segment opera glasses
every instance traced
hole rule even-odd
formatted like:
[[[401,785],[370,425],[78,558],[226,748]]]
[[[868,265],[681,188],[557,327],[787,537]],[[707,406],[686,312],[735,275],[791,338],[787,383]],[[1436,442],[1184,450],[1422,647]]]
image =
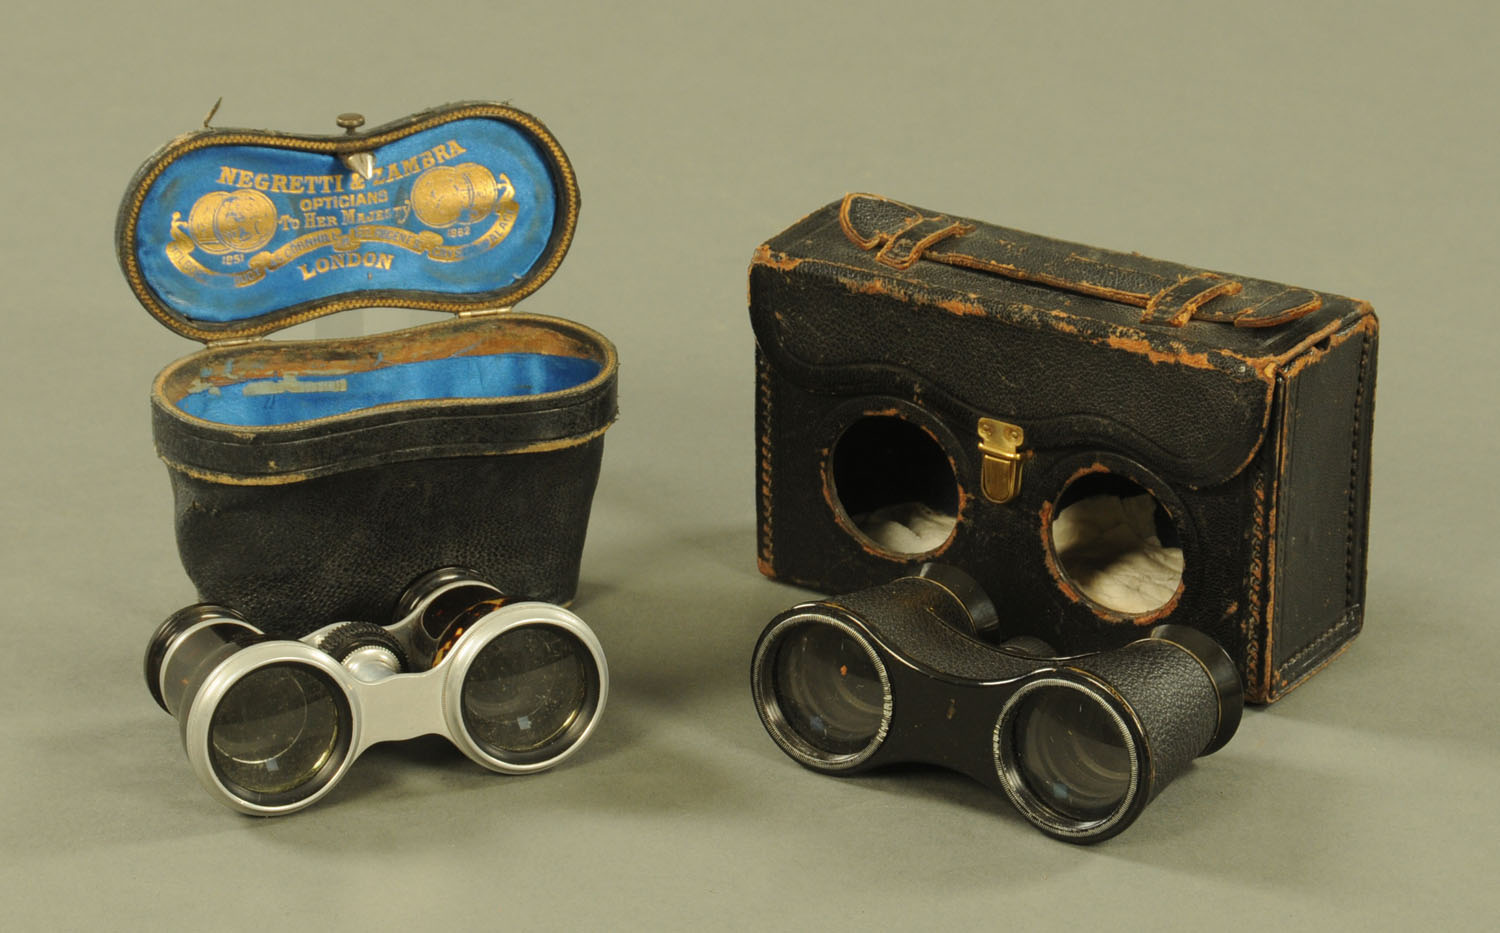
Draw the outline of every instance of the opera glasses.
[[[999,627],[995,606],[972,579],[954,568],[930,564],[892,583],[793,607],[774,618],[759,639],[752,660],[752,689],[759,714],[771,736],[788,756],[817,771],[844,775],[895,762],[926,762],[957,770],[1003,792],[1028,821],[1053,837],[1080,843],[1100,841],[1121,832],[1192,759],[1216,751],[1233,736],[1240,719],[1244,697],[1238,673],[1226,653],[1202,632],[1177,625],[1158,625],[1147,637],[1112,651],[1058,659],[1036,638],[989,644]]]
[[[608,690],[607,666],[598,638],[578,616],[551,603],[510,601],[494,587],[455,567],[428,573],[403,594],[392,626],[355,622],[325,627],[296,641],[271,639],[230,610],[208,605],[190,606],[167,619],[151,639],[145,662],[146,680],[156,702],[179,720],[188,759],[203,786],[222,803],[250,815],[277,815],[304,808],[329,793],[361,751],[376,743],[435,733],[445,736],[472,760],[496,772],[529,773],[555,766],[577,750],[590,735],[604,707]]]

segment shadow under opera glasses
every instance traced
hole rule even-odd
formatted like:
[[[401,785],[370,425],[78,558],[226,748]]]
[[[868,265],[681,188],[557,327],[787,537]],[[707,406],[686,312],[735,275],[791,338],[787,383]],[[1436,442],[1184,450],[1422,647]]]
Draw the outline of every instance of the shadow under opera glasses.
[[[494,587],[457,568],[444,568],[420,578],[401,598],[393,625],[352,622],[326,627],[297,640],[271,639],[231,610],[209,605],[193,605],[169,617],[152,637],[145,660],[146,682],[158,704],[178,719],[187,756],[202,785],[219,801],[243,813],[266,816],[288,813],[310,805],[331,790],[362,751],[377,743],[436,733],[446,737],[474,762],[499,773],[529,773],[553,767],[577,750],[591,734],[608,697],[608,673],[602,649],[593,631],[574,613],[551,603],[511,601]]]
[[[917,573],[885,585],[795,606],[774,618],[757,642],[752,661],[752,692],[762,722],[784,753],[811,769],[841,776],[900,761],[936,764],[963,773],[1003,792],[1028,821],[1051,836],[1077,843],[1097,842],[1121,832],[1191,760],[1219,749],[1234,735],[1241,717],[1244,692],[1236,668],[1218,643],[1197,630],[1178,625],[1157,625],[1146,637],[1114,650],[1060,659],[1041,640],[1027,637],[992,645],[999,620],[992,601],[968,575],[945,565],[924,565]]]

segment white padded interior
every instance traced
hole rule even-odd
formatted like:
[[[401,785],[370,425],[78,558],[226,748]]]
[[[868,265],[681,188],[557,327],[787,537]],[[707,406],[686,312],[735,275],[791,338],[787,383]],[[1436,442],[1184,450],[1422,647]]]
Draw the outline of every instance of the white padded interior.
[[[1154,515],[1156,504],[1151,496],[1143,494],[1122,498],[1112,495],[1097,495],[1084,498],[1063,509],[1054,519],[1051,532],[1055,553],[1070,582],[1092,601],[1119,612],[1138,614],[1154,611],[1170,600],[1180,583],[1183,566],[1182,548],[1163,546],[1156,534]]]
[[[1171,599],[1180,583],[1183,566],[1182,548],[1164,546],[1155,533],[1155,500],[1147,494],[1125,497],[1103,494],[1082,498],[1063,509],[1054,519],[1051,532],[1054,551],[1069,581],[1093,602],[1122,613],[1142,614],[1157,610]],[[886,506],[853,518],[860,531],[891,553],[920,554],[936,549],[951,536],[957,518],[921,503],[909,502]]]
[[[904,554],[916,554],[928,552],[943,544],[950,536],[956,524],[956,516],[935,510],[920,502],[906,502],[882,507],[871,512],[853,517],[854,522],[861,531],[888,552]]]

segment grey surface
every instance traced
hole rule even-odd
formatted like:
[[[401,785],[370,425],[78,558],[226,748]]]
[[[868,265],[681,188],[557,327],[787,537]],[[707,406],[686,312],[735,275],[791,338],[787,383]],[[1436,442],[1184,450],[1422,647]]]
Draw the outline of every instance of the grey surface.
[[[1500,631],[1488,610],[1497,578],[1495,352],[1497,14],[1492,3],[1147,5],[701,4],[92,4],[10,3],[4,72],[3,461],[5,674],[0,687],[0,897],[6,929],[196,929],[417,924],[421,929],[587,927],[975,927],[1494,928],[1500,729],[1492,682]],[[1237,739],[1175,783],[1123,837],[1089,850],[1047,840],[977,784],[931,771],[834,780],[798,768],[765,737],[749,701],[747,658],[764,622],[804,593],[763,580],[754,569],[752,368],[743,272],[756,243],[847,190],[867,190],[1032,231],[1369,298],[1383,318],[1367,626],[1352,650],[1274,708],[1249,711]],[[335,113],[360,109],[375,123],[454,98],[506,98],[546,120],[573,158],[585,197],[577,240],[560,273],[524,306],[597,326],[621,348],[622,418],[610,434],[576,608],[600,633],[615,676],[609,711],[592,744],[560,770],[527,779],[488,775],[436,739],[374,750],[328,800],[295,817],[257,822],[212,804],[191,777],[174,725],[146,696],[138,661],[158,620],[194,598],[175,557],[168,486],[150,441],[146,393],[155,370],[192,349],[136,306],[110,253],[115,206],[135,165],[167,137],[194,126],[222,93],[218,124],[332,132]],[[311,332],[395,326],[404,315],[370,312]]]

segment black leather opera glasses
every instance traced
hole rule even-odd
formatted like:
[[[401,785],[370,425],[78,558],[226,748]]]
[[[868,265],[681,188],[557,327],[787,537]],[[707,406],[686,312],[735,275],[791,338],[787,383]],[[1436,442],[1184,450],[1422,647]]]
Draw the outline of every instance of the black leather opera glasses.
[[[1114,650],[1059,659],[1038,639],[1024,638],[993,645],[999,621],[992,601],[970,577],[954,568],[932,564],[888,584],[795,606],[774,618],[757,642],[752,663],[752,690],[763,724],[784,752],[809,768],[831,774],[850,774],[898,761],[931,763],[956,770],[1002,791],[1028,821],[1053,837],[1080,843],[1097,842],[1121,832],[1192,760],[1221,748],[1237,730],[1243,706],[1242,683],[1230,658],[1214,640],[1196,630],[1175,624],[1155,627],[1146,637]]]

